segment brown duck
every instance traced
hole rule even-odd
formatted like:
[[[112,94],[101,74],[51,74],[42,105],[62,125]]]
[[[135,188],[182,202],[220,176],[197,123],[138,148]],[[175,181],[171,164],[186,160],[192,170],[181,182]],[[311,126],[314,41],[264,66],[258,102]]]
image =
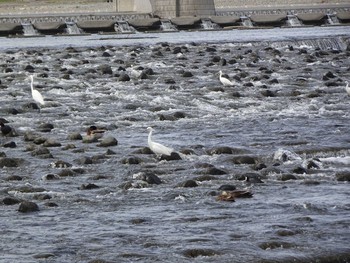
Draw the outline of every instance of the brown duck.
[[[222,193],[217,196],[217,201],[229,201],[234,202],[236,198],[250,198],[254,195],[252,193],[247,190],[235,190],[233,191],[226,191],[220,192]]]

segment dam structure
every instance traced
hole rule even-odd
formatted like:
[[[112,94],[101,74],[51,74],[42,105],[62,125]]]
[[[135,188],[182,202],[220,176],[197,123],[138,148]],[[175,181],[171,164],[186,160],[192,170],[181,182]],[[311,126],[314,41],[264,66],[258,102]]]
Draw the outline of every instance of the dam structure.
[[[274,0],[270,1],[242,0],[98,0],[89,0],[78,4],[70,3],[58,4],[40,4],[40,1],[29,1],[29,4],[17,6],[0,4],[0,36],[24,36],[23,31],[28,30],[28,24],[32,30],[40,35],[53,34],[57,35],[66,34],[69,25],[73,24],[84,33],[123,33],[123,30],[117,30],[122,23],[125,27],[129,26],[137,31],[161,31],[166,27],[175,29],[171,31],[191,29],[210,30],[242,28],[269,27],[320,26],[350,25],[350,4],[348,0],[329,1],[321,0],[305,1],[297,0]]]

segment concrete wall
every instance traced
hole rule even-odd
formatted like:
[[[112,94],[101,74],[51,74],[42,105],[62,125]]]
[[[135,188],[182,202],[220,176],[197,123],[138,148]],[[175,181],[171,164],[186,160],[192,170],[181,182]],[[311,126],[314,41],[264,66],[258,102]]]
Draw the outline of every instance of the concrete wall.
[[[182,16],[206,16],[215,15],[215,9],[214,0],[150,0],[153,8],[153,13],[163,18],[177,17]]]
[[[118,12],[132,12],[151,13],[152,11],[152,7],[150,1],[151,0],[116,0],[117,2],[117,8]]]

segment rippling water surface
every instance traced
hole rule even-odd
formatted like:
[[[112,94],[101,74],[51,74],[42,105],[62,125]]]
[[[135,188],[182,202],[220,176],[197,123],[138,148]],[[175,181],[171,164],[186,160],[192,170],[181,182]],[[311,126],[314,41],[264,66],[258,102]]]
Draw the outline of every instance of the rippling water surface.
[[[349,179],[349,145],[350,97],[345,91],[345,81],[350,79],[349,27],[314,27],[293,29],[239,30],[207,32],[185,32],[173,33],[68,37],[48,37],[13,39],[2,38],[0,73],[1,114],[18,133],[15,137],[1,137],[1,151],[5,157],[21,159],[18,167],[0,167],[0,200],[10,197],[20,201],[26,200],[37,203],[40,211],[20,214],[18,204],[10,205],[1,204],[1,232],[0,262],[98,262],[236,262],[350,262],[350,222],[349,183],[340,179],[345,174]],[[181,160],[161,161],[152,154],[146,154],[148,125],[156,129],[152,138],[180,152]],[[90,124],[107,129],[104,136],[118,139],[118,145],[107,147],[68,138],[74,133],[84,134]],[[235,202],[216,201],[222,185],[231,185],[253,192],[253,198],[237,198]],[[35,75],[35,86],[44,96],[47,104],[39,110],[33,109],[29,78],[30,73]],[[236,84],[232,87],[223,87],[218,78],[220,69]],[[157,175],[162,184],[146,183],[144,175]],[[47,147],[42,144],[48,138],[61,144],[55,147]],[[67,162],[71,167],[57,168],[54,164],[58,161]],[[182,187],[187,180],[194,180],[198,187]],[[44,132],[41,128],[43,124],[53,124],[53,130]],[[37,149],[48,149],[50,155],[36,155]],[[131,77],[130,81],[120,81],[122,73]],[[221,153],[219,147],[228,147],[232,152]],[[30,133],[34,134],[35,142],[24,138]],[[17,147],[3,147],[12,140]],[[214,173],[210,167],[216,167],[222,174]],[[50,181],[49,173],[56,179]],[[264,183],[255,182],[256,177]]]

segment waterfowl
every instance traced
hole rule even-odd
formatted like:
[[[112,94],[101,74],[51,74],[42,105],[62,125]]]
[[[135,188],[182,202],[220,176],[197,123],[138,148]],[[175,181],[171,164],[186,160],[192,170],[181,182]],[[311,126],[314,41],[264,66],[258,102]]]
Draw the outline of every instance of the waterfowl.
[[[220,74],[219,79],[221,83],[225,86],[233,86],[234,84],[228,79],[222,76],[223,74],[221,70],[220,69],[219,74]]]
[[[39,103],[40,105],[44,105],[45,103],[44,99],[40,92],[38,90],[34,89],[34,84],[33,86],[34,80],[34,79],[33,75],[30,75],[31,81],[31,89],[32,97],[36,103]]]
[[[93,136],[98,139],[102,137],[104,132],[106,131],[102,129],[98,129],[95,125],[93,125],[91,126],[87,129],[87,136]]]
[[[236,190],[232,191],[222,191],[221,194],[218,195],[216,199],[218,200],[216,201],[229,201],[234,202],[236,198],[249,198],[253,196],[253,194],[247,190]]]
[[[171,156],[171,154],[173,151],[173,149],[159,143],[152,141],[152,132],[155,130],[151,127],[148,127],[147,130],[149,131],[148,140],[148,145],[151,150],[156,154],[158,155],[162,155]]]
[[[345,81],[346,85],[345,89],[348,95],[350,96],[350,89],[348,81]]]
[[[99,129],[94,125],[93,125],[89,127],[86,132],[86,136],[83,137],[83,142],[97,142],[98,140],[98,139],[102,138],[105,131],[104,129]]]

